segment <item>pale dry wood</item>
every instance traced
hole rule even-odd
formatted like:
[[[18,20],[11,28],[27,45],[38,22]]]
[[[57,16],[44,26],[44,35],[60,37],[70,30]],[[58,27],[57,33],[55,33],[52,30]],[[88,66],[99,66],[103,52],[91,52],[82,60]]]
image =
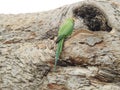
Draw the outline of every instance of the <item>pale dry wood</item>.
[[[0,89],[5,90],[82,90],[80,89],[89,90],[119,90],[120,86],[120,43],[120,4],[119,0],[85,0],[87,1],[80,2],[70,5],[64,6],[60,8],[53,10],[45,12],[37,13],[33,13],[13,15],[0,15]],[[58,63],[57,72],[52,72],[55,58],[56,45],[55,41],[57,36],[57,32],[60,24],[68,17],[76,17],[75,24],[75,29],[72,36],[65,40],[63,51],[59,62]],[[91,17],[89,13],[88,14],[89,10],[93,12]]]

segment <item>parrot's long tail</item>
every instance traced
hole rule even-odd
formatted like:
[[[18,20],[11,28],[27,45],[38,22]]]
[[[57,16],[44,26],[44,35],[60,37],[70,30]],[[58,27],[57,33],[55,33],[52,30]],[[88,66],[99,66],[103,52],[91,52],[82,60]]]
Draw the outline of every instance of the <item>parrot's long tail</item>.
[[[56,72],[56,68],[59,57],[62,51],[62,50],[64,39],[63,39],[59,41],[57,45],[56,55],[55,60],[54,72],[55,70]]]

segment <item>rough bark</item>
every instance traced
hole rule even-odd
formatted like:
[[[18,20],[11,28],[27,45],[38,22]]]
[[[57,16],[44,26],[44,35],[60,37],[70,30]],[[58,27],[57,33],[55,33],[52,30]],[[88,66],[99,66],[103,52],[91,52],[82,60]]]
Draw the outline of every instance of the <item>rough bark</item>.
[[[37,13],[33,13],[13,15],[0,15],[0,90],[119,90],[120,86],[120,0],[85,0],[87,1],[80,2],[70,5],[64,6],[60,8],[53,10],[45,12]],[[68,17],[76,17],[74,31],[72,35],[65,41],[64,46],[57,68],[57,72],[53,72],[53,69],[55,57],[56,45],[55,41],[57,36],[58,29],[60,24]]]

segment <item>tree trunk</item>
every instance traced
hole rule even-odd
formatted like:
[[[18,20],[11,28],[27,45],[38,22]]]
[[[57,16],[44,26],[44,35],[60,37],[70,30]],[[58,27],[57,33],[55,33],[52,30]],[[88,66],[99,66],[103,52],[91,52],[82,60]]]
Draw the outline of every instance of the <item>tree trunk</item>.
[[[120,0],[86,0],[86,1],[74,3],[74,4],[64,6],[54,10],[38,13],[33,13],[13,15],[5,15],[1,14],[0,17],[0,90],[119,90],[120,86]],[[74,31],[71,37],[67,38],[65,41],[62,53],[59,61],[57,67],[57,72],[54,72],[53,69],[55,58],[56,45],[55,41],[57,37],[57,34],[59,26],[65,19],[70,17],[74,17],[76,18],[75,22]]]

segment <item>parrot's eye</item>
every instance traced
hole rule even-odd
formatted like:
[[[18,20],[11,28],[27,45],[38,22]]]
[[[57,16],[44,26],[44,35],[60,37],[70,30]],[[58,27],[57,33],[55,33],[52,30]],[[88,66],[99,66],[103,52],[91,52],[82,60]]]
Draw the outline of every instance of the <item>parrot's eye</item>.
[[[81,6],[74,9],[73,12],[74,16],[80,18],[82,18],[85,24],[89,29],[89,30],[94,31],[101,31],[101,30],[110,32],[112,29],[108,24],[108,22],[104,13],[103,12],[103,11],[96,7],[92,5],[88,4],[85,4]]]

